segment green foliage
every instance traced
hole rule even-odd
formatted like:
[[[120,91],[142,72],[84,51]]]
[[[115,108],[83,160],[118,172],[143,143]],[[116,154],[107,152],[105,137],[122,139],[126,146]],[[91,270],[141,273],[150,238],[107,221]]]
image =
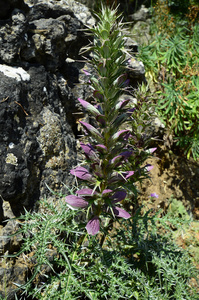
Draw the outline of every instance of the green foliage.
[[[181,223],[186,221],[186,220],[190,221],[190,217],[187,212],[182,202],[182,201],[171,198],[170,200],[169,207],[167,215],[167,217],[170,217],[171,219],[178,220],[178,221],[181,220],[180,224]]]
[[[150,148],[153,142],[151,127],[151,119],[155,112],[155,108],[153,103],[153,99],[148,85],[143,84],[138,86],[137,90],[134,93],[136,100],[134,104],[135,110],[132,115],[128,124],[132,134],[131,138],[129,138],[129,142],[133,150],[134,155],[129,158],[129,164],[133,170],[136,170],[138,166],[143,166],[139,170],[139,172],[135,172],[133,179],[134,182],[142,182],[146,178],[151,176],[145,172],[145,162],[149,155],[153,153],[157,148]],[[137,196],[137,192],[136,187],[132,185],[132,181],[131,180],[129,190],[133,190],[134,195]],[[134,197],[134,205],[137,197]]]
[[[159,59],[162,64],[166,64],[168,71],[177,78],[179,71],[180,73],[185,66],[186,61],[184,59],[184,55],[186,51],[186,40],[181,33],[177,33],[173,36],[162,40],[161,49],[162,47],[163,51],[162,53],[160,49],[159,55]]]
[[[197,0],[168,0],[168,4],[171,13],[182,18],[183,17],[187,14],[191,5],[195,5],[199,4],[199,1]]]
[[[68,208],[64,200],[58,197],[58,204],[49,203],[45,198],[40,206],[40,212],[34,212],[34,213],[26,211],[25,215],[21,216],[18,220],[21,228],[16,234],[22,234],[24,238],[23,247],[14,257],[18,256],[22,253],[26,255],[31,253],[31,257],[28,258],[29,262],[34,264],[34,271],[29,276],[27,284],[21,288],[28,290],[32,283],[40,280],[44,277],[48,278],[48,274],[45,274],[46,270],[50,273],[52,272],[56,274],[56,272],[53,265],[57,255],[60,255],[68,265],[68,269],[70,270],[70,266],[67,249],[68,245],[75,243],[79,237],[83,234],[80,230],[75,218],[76,212]]]
[[[167,125],[169,125],[176,131],[174,132],[183,131],[187,129],[186,123],[184,121],[185,118],[188,117],[188,113],[191,108],[188,105],[183,99],[182,89],[176,89],[175,82],[175,81],[170,82],[172,83],[163,84],[164,89],[164,93],[162,95],[162,99],[160,96],[158,103],[159,104],[158,109],[161,113],[161,117],[167,122]]]
[[[161,227],[167,230],[167,235],[169,232],[171,239],[176,241],[186,249],[189,254],[193,259],[195,264],[198,264],[199,258],[199,240],[197,234],[199,227],[199,222],[193,220],[191,215],[189,215],[185,207],[181,201],[172,197],[169,199],[169,203],[166,214],[159,221],[160,229]]]
[[[199,10],[199,6],[190,7],[190,14],[181,21],[173,17],[170,13],[167,2],[158,1],[156,8],[152,26],[152,35],[150,44],[141,46],[140,49],[139,57],[143,62],[145,66],[147,79],[154,85],[158,95],[157,106],[157,112],[171,133],[173,131],[174,140],[179,147],[183,150],[188,159],[192,156],[196,161],[199,157],[199,136],[198,132],[199,124],[199,81],[198,77],[199,57],[198,47],[199,35],[199,25],[196,21],[196,15]]]
[[[182,201],[176,199],[172,197],[169,200],[168,207],[167,211],[163,218],[162,217],[159,221],[160,225],[161,226],[166,229],[169,233],[170,231],[171,237],[175,236],[173,234],[173,230],[184,229],[182,230],[188,229],[190,224],[192,220],[191,215],[190,217],[185,207],[182,202]]]
[[[102,247],[99,242],[99,236],[87,236],[80,244],[81,231],[77,230],[78,225],[74,215],[74,211],[69,210],[60,197],[56,204],[49,204],[45,199],[41,203],[43,212],[31,214],[27,212],[21,224],[20,232],[24,237],[24,242],[21,251],[35,265],[28,283],[20,288],[25,291],[17,297],[20,299],[26,299],[31,296],[33,300],[58,299],[62,300],[67,299],[138,299],[142,300],[155,299],[192,300],[197,299],[197,293],[189,284],[190,279],[195,276],[195,270],[188,255],[174,244],[166,234],[160,235],[160,226],[164,229],[164,223],[157,215],[152,215],[150,211],[142,215],[139,209],[133,218],[126,221],[121,220],[115,223],[110,233],[106,238]],[[172,218],[168,217],[165,222],[172,222]]]

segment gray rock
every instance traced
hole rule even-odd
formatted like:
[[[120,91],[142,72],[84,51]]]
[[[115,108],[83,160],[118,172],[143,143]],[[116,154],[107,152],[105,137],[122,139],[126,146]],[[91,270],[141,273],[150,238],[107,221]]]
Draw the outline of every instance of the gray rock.
[[[87,8],[74,2],[70,8],[69,1],[36,1],[14,2],[10,1],[1,14],[0,29],[0,134],[0,251],[5,256],[1,258],[0,275],[0,295],[8,300],[15,299],[16,287],[13,283],[20,284],[25,283],[27,274],[30,270],[30,266],[21,258],[14,260],[6,258],[5,253],[11,254],[19,249],[22,240],[21,236],[11,236],[17,229],[17,224],[12,219],[23,213],[24,209],[31,210],[37,207],[37,201],[46,196],[54,197],[47,187],[59,193],[66,193],[65,186],[70,186],[73,179],[69,174],[70,169],[76,165],[76,136],[78,132],[76,120],[73,113],[77,112],[76,101],[78,96],[83,97],[87,95],[86,86],[80,83],[83,74],[81,70],[84,66],[84,62],[78,62],[80,48],[89,42],[82,31],[86,23],[92,23],[92,18]]]
[[[61,181],[66,183],[69,171],[76,159],[75,137],[72,128],[73,125],[71,113],[75,108],[75,98],[72,103],[64,104],[59,96],[59,85],[56,76],[48,74],[42,66],[31,67],[26,71],[30,78],[29,82],[6,76],[2,72],[0,86],[0,99],[3,99],[1,103],[0,120],[0,137],[1,141],[0,150],[1,155],[0,190],[0,194],[4,200],[9,201],[12,209],[17,216],[23,209],[23,207],[29,208],[33,206],[36,200],[43,196],[48,192],[45,187],[45,182],[53,188],[56,181],[57,190],[61,188]],[[67,88],[65,88],[65,101],[67,101]],[[71,122],[69,124],[67,120],[67,114]],[[13,74],[17,70],[13,68]]]
[[[77,112],[76,102],[77,98],[87,96],[86,86],[80,83],[83,74],[81,70],[84,66],[84,62],[76,62],[80,58],[79,49],[89,42],[83,31],[86,25],[91,24],[95,21],[86,7],[74,1],[54,1],[8,0],[4,7],[0,1],[0,104],[0,237],[0,254],[5,256],[1,258],[0,271],[0,295],[8,300],[14,299],[17,287],[14,283],[19,284],[24,284],[31,267],[21,257],[15,260],[6,258],[6,253],[11,254],[19,250],[22,240],[20,235],[13,235],[18,228],[18,224],[12,219],[24,212],[24,208],[28,210],[39,209],[37,205],[38,200],[44,197],[50,197],[53,202],[54,197],[47,187],[56,192],[66,193],[65,186],[70,186],[73,179],[69,174],[70,169],[76,165],[76,136],[78,132],[76,120],[73,113]]]
[[[15,230],[19,229],[19,226],[16,221],[17,220],[11,220],[7,222],[6,221],[5,226],[0,225],[0,236],[2,237],[0,241],[0,255],[1,255],[8,251],[11,253],[15,252],[15,251],[19,250],[20,245],[22,241],[22,236],[21,234],[17,234],[13,236],[10,235],[12,235],[17,231]]]
[[[9,8],[2,13],[6,19],[1,21],[0,34],[0,56],[2,63],[0,67],[0,74],[1,78],[0,85],[0,155],[1,164],[0,181],[0,195],[4,201],[9,201],[15,217],[23,211],[23,207],[29,208],[33,207],[36,201],[47,193],[46,183],[52,188],[60,189],[61,182],[67,183],[69,171],[76,161],[76,144],[77,124],[73,114],[76,110],[76,100],[79,95],[85,95],[86,86],[78,85],[80,71],[85,63],[69,63],[70,60],[76,61],[79,57],[79,49],[89,42],[82,31],[85,25],[90,24],[94,21],[87,7],[74,1],[47,1],[37,0],[13,1],[9,0]],[[4,220],[6,214],[1,203],[0,216],[0,221]]]
[[[5,258],[1,258],[0,279],[0,286],[1,288],[0,293],[1,299],[12,300],[17,299],[16,294],[17,286],[23,285],[28,275],[28,269],[27,262],[25,258],[21,258],[14,260],[4,257]]]
[[[30,81],[30,76],[23,68],[19,67],[13,67],[5,65],[1,65],[0,63],[0,72],[2,72],[5,76],[16,79],[18,81]]]
[[[138,44],[139,45],[145,44],[146,45],[148,44],[151,38],[150,31],[150,27],[151,19],[147,19],[146,21],[136,21],[131,30],[132,35],[134,36]],[[138,48],[139,51],[139,46]]]
[[[0,32],[0,57],[3,62],[8,64],[13,63],[16,59],[16,57],[19,57],[21,48],[22,48],[25,42],[25,35],[27,24],[26,17],[23,11],[20,10],[15,8],[12,12],[11,15],[9,19],[5,21],[1,21]]]
[[[131,87],[136,88],[137,88],[138,84],[146,83],[145,73],[145,69],[143,64],[142,62],[137,60],[135,57],[132,57],[128,59],[128,74],[130,81],[130,83]]]
[[[141,8],[136,12],[130,16],[130,18],[131,20],[136,22],[139,21],[145,21],[150,17],[150,13],[148,8],[147,8],[143,5],[141,5]]]

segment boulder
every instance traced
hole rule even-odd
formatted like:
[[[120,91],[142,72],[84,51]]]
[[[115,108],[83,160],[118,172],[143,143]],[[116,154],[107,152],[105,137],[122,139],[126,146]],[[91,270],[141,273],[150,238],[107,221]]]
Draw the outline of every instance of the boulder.
[[[15,216],[23,212],[23,208],[32,209],[38,199],[49,194],[46,184],[53,190],[60,191],[62,183],[70,184],[69,169],[76,164],[76,142],[77,126],[73,113],[77,111],[76,106],[77,95],[76,90],[80,93],[86,94],[84,85],[76,87],[79,81],[79,74],[85,63],[71,64],[71,60],[76,61],[79,57],[79,49],[89,42],[82,30],[87,25],[95,23],[87,7],[74,1],[49,1],[37,0],[13,1],[9,0],[1,14],[0,41],[0,74],[1,78],[0,85],[0,161],[0,193],[1,197],[0,222],[6,219],[2,201],[8,201]]]
[[[149,17],[150,19],[151,15],[149,9],[147,8],[143,5],[141,5],[140,9],[134,13],[135,14],[130,15],[130,19],[135,22],[142,21],[146,21]]]

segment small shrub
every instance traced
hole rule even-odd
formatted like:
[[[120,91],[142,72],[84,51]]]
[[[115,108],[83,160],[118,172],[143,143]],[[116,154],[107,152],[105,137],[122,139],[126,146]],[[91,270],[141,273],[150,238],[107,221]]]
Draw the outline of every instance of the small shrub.
[[[157,106],[157,112],[169,131],[169,135],[173,134],[173,141],[184,153],[188,159],[192,157],[197,161],[199,157],[199,135],[198,131],[199,125],[199,118],[198,120],[199,109],[198,92],[199,94],[198,75],[199,57],[198,44],[199,27],[197,21],[197,13],[199,9],[197,5],[189,9],[190,13],[182,21],[171,15],[169,10],[168,1],[158,1],[155,10],[155,14],[153,19],[152,32],[152,42],[148,45],[141,46],[139,57],[143,62],[146,68],[146,74],[150,80],[154,83],[158,95]]]

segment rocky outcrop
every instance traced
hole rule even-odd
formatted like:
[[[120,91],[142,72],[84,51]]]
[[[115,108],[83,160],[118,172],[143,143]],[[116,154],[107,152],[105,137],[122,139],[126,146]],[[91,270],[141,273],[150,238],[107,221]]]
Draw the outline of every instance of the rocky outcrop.
[[[15,215],[20,214],[24,207],[32,208],[37,200],[48,193],[45,183],[55,190],[60,190],[62,182],[68,185],[68,173],[76,159],[75,137],[76,131],[76,124],[73,114],[76,110],[75,105],[76,98],[75,91],[75,86],[79,81],[79,73],[84,63],[74,64],[79,57],[79,49],[88,42],[82,30],[84,26],[94,22],[88,10],[85,6],[72,2],[71,6],[65,1],[27,1],[9,1],[1,12],[0,45],[0,74],[1,78],[0,85],[0,161],[0,189],[1,201],[9,201],[11,208]],[[1,207],[0,214],[0,221],[6,218],[5,213]],[[83,85],[81,93],[85,93]]]
[[[38,200],[50,194],[47,186],[55,191],[64,193],[64,185],[71,185],[69,171],[76,163],[76,141],[77,129],[76,120],[73,113],[77,111],[76,102],[78,96],[82,97],[86,96],[86,87],[80,84],[80,80],[83,80],[84,74],[81,70],[85,63],[76,61],[80,59],[79,52],[80,48],[89,42],[82,30],[87,25],[92,25],[94,21],[87,7],[74,1],[54,1],[8,0],[4,6],[5,1],[0,3],[0,136],[0,254],[11,253],[18,250],[21,242],[21,237],[10,237],[17,230],[18,224],[12,218],[20,215],[26,209],[34,209]],[[20,284],[24,282],[28,268],[19,261],[13,261],[4,257],[1,261],[0,274],[0,294],[7,299],[13,299],[16,287],[13,282]]]

